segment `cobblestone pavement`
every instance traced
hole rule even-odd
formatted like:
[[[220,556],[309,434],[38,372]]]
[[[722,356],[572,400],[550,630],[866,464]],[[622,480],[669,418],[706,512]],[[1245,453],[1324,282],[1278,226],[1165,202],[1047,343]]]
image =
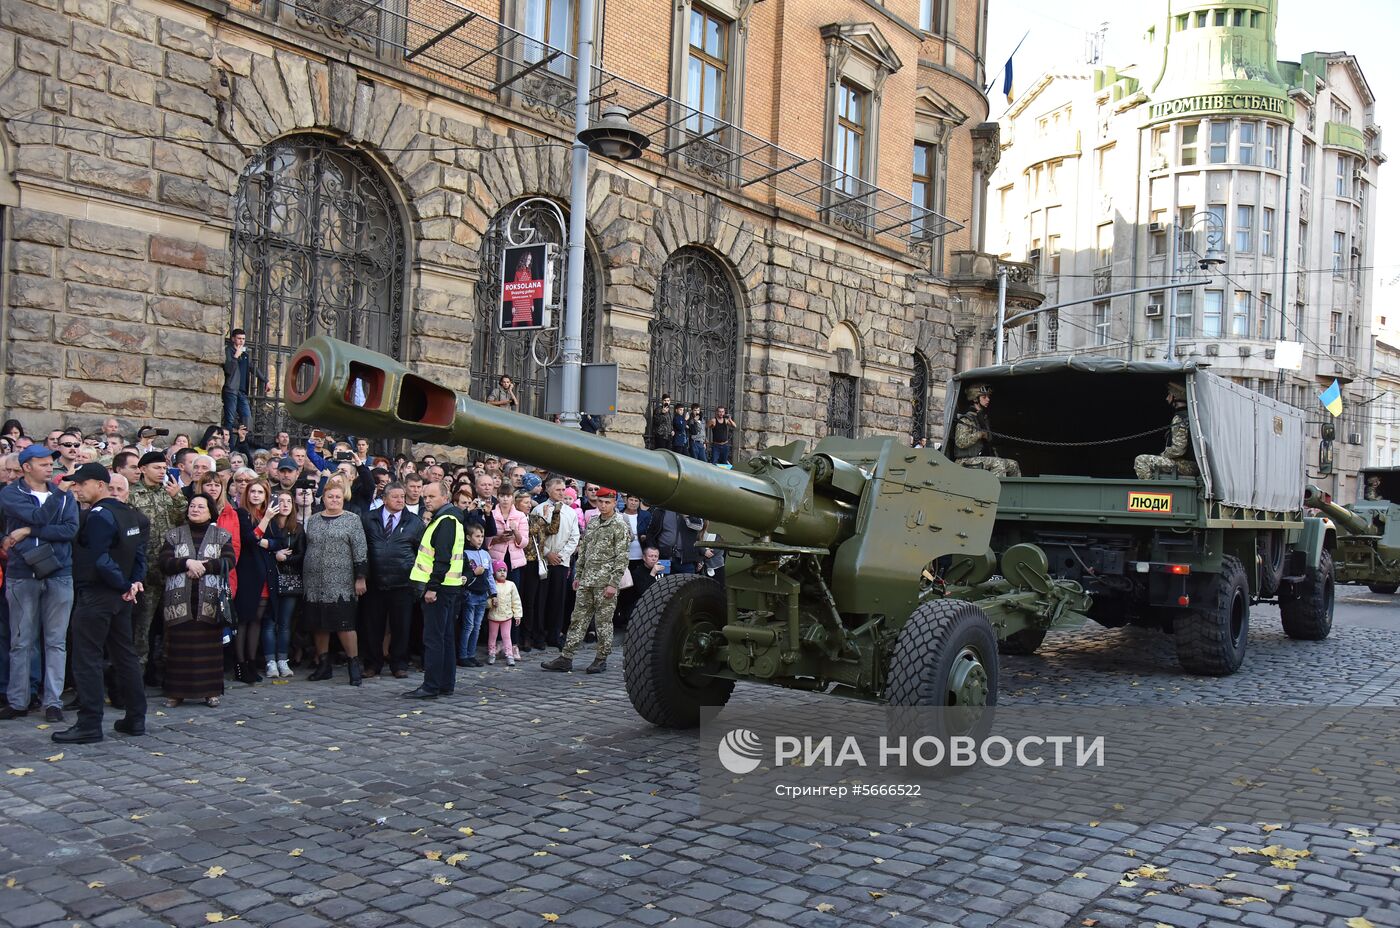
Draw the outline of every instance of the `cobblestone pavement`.
[[[696,820],[694,734],[659,731],[639,721],[626,699],[616,661],[604,677],[545,675],[532,663],[464,672],[455,698],[422,704],[397,698],[407,681],[380,679],[350,689],[342,667],[334,683],[233,684],[220,709],[189,707],[152,713],[149,737],[59,749],[34,717],[0,727],[0,823],[0,923],[4,925],[199,926],[235,919],[251,925],[316,926],[569,925],[841,926],[854,925],[1215,926],[1400,925],[1400,826],[1292,826],[1287,823],[956,827],[874,822],[858,828],[780,825],[720,826]],[[1009,659],[1003,670],[1003,703],[1251,704],[1287,702],[1393,705],[1400,701],[1400,622],[1394,602],[1349,591],[1343,610],[1370,618],[1342,624],[1325,644],[1292,642],[1279,631],[1276,609],[1258,608],[1246,668],[1227,680],[1184,676],[1161,635],[1097,629],[1053,636],[1038,657]],[[1309,850],[1293,870],[1229,848],[1245,845]],[[813,697],[751,686],[737,689],[735,700],[780,704]]]

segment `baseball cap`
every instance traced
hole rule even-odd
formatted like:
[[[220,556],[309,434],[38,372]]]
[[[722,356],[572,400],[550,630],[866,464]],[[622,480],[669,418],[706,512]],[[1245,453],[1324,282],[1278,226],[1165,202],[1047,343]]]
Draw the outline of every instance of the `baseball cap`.
[[[163,453],[158,451],[149,451],[142,455],[138,462],[138,467],[144,467],[156,463],[167,463],[167,459]]]
[[[279,470],[300,470],[300,467],[292,457],[288,456],[282,458],[279,462],[276,469]]]
[[[45,445],[41,443],[36,443],[27,447],[19,453],[18,461],[21,465],[35,459],[44,457],[55,458],[58,456],[58,452],[52,451]]]
[[[102,482],[110,482],[111,476],[107,468],[99,463],[89,463],[81,466],[73,472],[61,478],[63,482],[81,482],[91,480],[98,480]]]

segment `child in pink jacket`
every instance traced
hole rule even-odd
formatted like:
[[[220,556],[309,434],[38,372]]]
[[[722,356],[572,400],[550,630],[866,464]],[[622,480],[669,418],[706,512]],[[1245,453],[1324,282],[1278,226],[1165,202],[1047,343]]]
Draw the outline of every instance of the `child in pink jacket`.
[[[496,560],[492,566],[496,587],[496,594],[488,610],[487,616],[489,627],[487,640],[488,648],[488,664],[495,664],[498,637],[508,666],[516,666],[516,653],[512,645],[511,632],[512,625],[519,625],[523,616],[522,601],[514,584],[507,579],[508,567],[504,561]]]

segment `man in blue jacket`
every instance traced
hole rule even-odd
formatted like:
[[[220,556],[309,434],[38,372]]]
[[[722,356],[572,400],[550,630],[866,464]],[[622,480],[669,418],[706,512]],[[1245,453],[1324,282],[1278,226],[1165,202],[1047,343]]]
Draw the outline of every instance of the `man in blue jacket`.
[[[223,367],[224,379],[222,390],[223,411],[222,425],[232,433],[240,422],[250,423],[252,419],[249,394],[253,378],[265,385],[266,377],[256,368],[251,365],[246,342],[246,333],[241,329],[233,329],[228,339]]]
[[[78,531],[79,506],[73,496],[51,481],[55,453],[42,445],[31,445],[19,454],[21,478],[0,489],[0,512],[4,519],[5,534],[0,544],[9,554],[5,587],[11,615],[10,679],[6,705],[0,708],[0,720],[24,717],[28,711],[28,664],[39,635],[43,635],[45,663],[44,708],[46,722],[62,722],[61,697],[65,681],[66,637],[74,596],[72,573],[72,543]]]

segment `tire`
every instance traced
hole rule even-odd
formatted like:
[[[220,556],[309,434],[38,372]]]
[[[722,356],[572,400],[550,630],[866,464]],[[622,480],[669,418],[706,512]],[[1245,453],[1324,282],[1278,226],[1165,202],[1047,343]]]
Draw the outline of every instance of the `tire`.
[[[677,669],[683,648],[691,632],[706,624],[716,632],[727,622],[727,606],[723,587],[707,576],[681,574],[660,577],[637,601],[628,625],[624,663],[624,679],[628,695],[636,711],[647,721],[664,728],[685,729],[699,726],[702,706],[725,706],[733,690],[734,681],[700,674],[684,675]]]
[[[1206,675],[1222,676],[1234,673],[1241,665],[1247,648],[1250,598],[1247,576],[1240,559],[1226,555],[1222,560],[1222,569],[1210,589],[1211,600],[1201,608],[1195,609],[1176,619],[1173,628],[1178,660],[1186,671]]]
[[[890,664],[885,694],[887,703],[892,707],[891,724],[895,731],[944,737],[959,734],[983,735],[990,728],[992,712],[978,710],[997,705],[998,677],[997,638],[984,612],[973,603],[959,600],[936,600],[917,606],[901,631]],[[899,708],[943,708],[957,711],[942,714],[899,712]],[[962,684],[955,692],[953,688],[960,680]]]
[[[999,641],[999,652],[1004,655],[1019,656],[1026,656],[1033,655],[1044,641],[1047,633],[1045,629],[1023,629]]]
[[[1332,627],[1335,602],[1335,582],[1331,552],[1324,549],[1321,553],[1318,566],[1308,571],[1306,580],[1300,584],[1294,596],[1281,601],[1280,606],[1283,629],[1289,637],[1300,640],[1322,640],[1328,637]]]
[[[1382,595],[1391,595],[1397,592],[1400,588],[1400,584],[1392,583],[1376,583],[1368,585],[1371,592]]]
[[[1258,535],[1258,557],[1259,561],[1260,597],[1271,597],[1277,595],[1282,577],[1286,551],[1286,546],[1282,530],[1267,530]]]

